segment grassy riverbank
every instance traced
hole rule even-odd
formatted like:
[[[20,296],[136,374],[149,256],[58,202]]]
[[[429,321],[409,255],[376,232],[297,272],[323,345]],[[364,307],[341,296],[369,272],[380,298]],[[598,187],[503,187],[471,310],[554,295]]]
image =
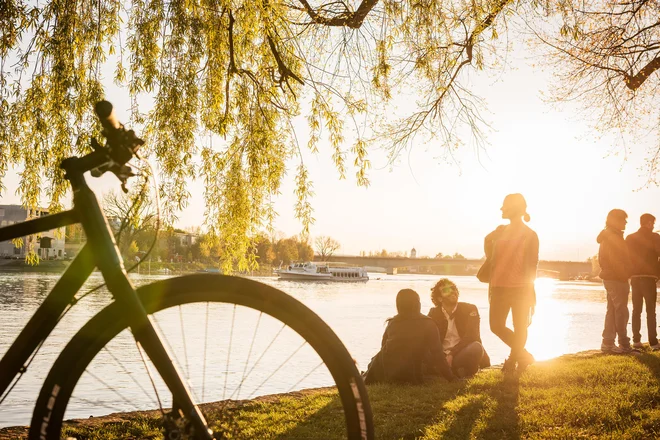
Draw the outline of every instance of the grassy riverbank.
[[[369,392],[378,439],[457,439],[480,438],[488,439],[549,438],[564,439],[571,438],[643,439],[660,437],[660,354],[646,353],[636,356],[607,356],[596,353],[580,353],[533,365],[521,378],[506,377],[498,370],[485,370],[470,381],[450,384],[440,380],[423,386],[371,386]],[[337,414],[340,409],[336,394],[332,390],[324,389],[264,398],[232,405],[232,411],[245,438],[272,439],[341,439],[343,432]],[[67,429],[67,434],[82,439],[139,438],[154,438],[158,434],[155,412],[116,415],[73,422]],[[24,431],[18,430],[12,433],[0,431],[0,438],[19,438]],[[210,419],[220,423],[211,407]]]

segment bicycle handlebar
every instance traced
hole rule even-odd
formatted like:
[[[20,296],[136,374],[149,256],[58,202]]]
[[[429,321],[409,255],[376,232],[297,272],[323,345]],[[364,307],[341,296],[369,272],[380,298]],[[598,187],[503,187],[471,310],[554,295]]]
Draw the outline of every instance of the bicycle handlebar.
[[[134,174],[126,164],[132,157],[137,155],[137,151],[144,143],[143,139],[138,138],[133,130],[126,130],[116,117],[111,103],[104,100],[95,103],[95,112],[103,128],[102,133],[107,141],[105,146],[101,146],[96,140],[92,139],[93,152],[80,158],[65,159],[61,165],[65,170],[83,173],[91,170],[93,175],[97,177],[108,171],[113,172],[122,182],[122,189],[127,179]]]
[[[113,105],[109,102],[104,100],[96,103],[95,106],[95,111],[105,131],[111,131],[120,129],[122,126],[118,121],[113,110]]]
[[[122,165],[129,161],[136,153],[140,146],[144,144],[143,140],[137,137],[133,130],[126,130],[122,124],[117,120],[111,103],[104,100],[96,103],[95,107],[95,111],[103,128],[102,134],[106,137],[109,154],[113,161]]]

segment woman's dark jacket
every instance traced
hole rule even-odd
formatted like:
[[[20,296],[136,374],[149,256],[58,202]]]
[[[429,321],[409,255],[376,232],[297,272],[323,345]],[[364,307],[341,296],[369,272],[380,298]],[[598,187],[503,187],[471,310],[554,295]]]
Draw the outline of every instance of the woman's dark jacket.
[[[365,383],[389,382],[404,383],[421,383],[423,379],[422,372],[422,363],[429,358],[432,364],[439,373],[449,380],[453,379],[453,375],[444,355],[442,344],[437,327],[432,319],[420,313],[406,316],[398,315],[390,319],[382,338],[381,349],[377,355],[372,359],[365,377]]]
[[[480,317],[476,306],[470,303],[458,302],[454,314],[455,323],[460,339],[459,343],[451,348],[451,355],[454,356],[472,342],[482,342],[480,336]],[[428,315],[435,323],[439,331],[439,335],[442,343],[445,337],[448,327],[448,322],[442,310],[441,306],[431,308]],[[484,353],[479,365],[481,369],[490,366],[490,358],[484,348]]]

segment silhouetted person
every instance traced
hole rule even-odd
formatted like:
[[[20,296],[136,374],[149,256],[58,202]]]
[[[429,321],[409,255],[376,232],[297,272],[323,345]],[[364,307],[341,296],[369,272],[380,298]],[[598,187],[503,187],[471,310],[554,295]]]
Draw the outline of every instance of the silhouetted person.
[[[446,361],[442,348],[442,344],[437,327],[432,319],[420,313],[421,307],[419,295],[413,289],[404,289],[398,292],[396,299],[397,315],[387,320],[388,324],[382,338],[381,349],[370,363],[365,378],[365,383],[389,382],[394,383],[419,383],[423,382],[422,364],[426,359],[430,359],[434,368],[448,380],[452,380],[454,377]]]
[[[480,336],[480,317],[476,305],[458,301],[459,293],[457,286],[450,279],[442,278],[431,290],[431,300],[436,307],[431,308],[428,314],[435,322],[438,328],[447,362],[456,376],[461,377],[470,377],[477,373],[478,369],[490,366],[490,360],[482,344]]]
[[[502,208],[502,218],[510,221],[509,225],[502,225],[485,237],[484,245],[486,256],[491,262],[491,272],[489,284],[489,295],[490,305],[489,318],[491,331],[512,349],[502,368],[504,372],[510,372],[516,369],[520,373],[535,360],[525,348],[528,330],[536,301],[534,286],[538,262],[539,242],[537,234],[522,221],[529,222],[530,218],[524,197],[518,193],[505,196]],[[512,314],[513,330],[505,326],[510,310]]]
[[[601,351],[608,353],[628,353],[632,351],[627,333],[627,325],[629,317],[628,304],[630,265],[627,247],[623,236],[627,221],[627,215],[624,210],[614,209],[608,212],[605,229],[597,236],[597,241],[600,245],[598,259],[601,270],[599,276],[603,281],[607,297],[607,308],[602,336]],[[618,336],[618,348],[615,344],[615,340]]]
[[[640,218],[640,229],[636,232],[629,235],[625,240],[628,248],[631,265],[630,270],[630,281],[632,288],[632,320],[633,348],[642,348],[641,337],[641,315],[643,304],[646,303],[646,318],[649,344],[652,350],[660,350],[657,337],[656,320],[657,283],[659,271],[658,260],[660,256],[660,235],[653,232],[656,219],[652,214],[643,214]]]

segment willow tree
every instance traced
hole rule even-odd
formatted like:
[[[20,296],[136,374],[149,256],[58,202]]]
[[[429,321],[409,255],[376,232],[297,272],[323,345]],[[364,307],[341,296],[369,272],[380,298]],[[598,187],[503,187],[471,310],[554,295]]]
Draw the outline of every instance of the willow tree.
[[[257,229],[273,220],[272,196],[277,194],[291,157],[300,159],[295,171],[297,204],[295,210],[306,231],[312,221],[311,179],[302,159],[301,149],[316,151],[323,136],[327,137],[340,178],[354,172],[357,185],[368,185],[368,147],[374,143],[388,149],[391,159],[420,138],[436,139],[443,148],[459,145],[465,135],[481,138],[480,98],[471,92],[467,73],[496,67],[507,48],[506,40],[526,38],[530,27],[558,63],[565,95],[588,97],[602,107],[604,116],[617,114],[611,103],[650,103],[652,111],[657,111],[658,27],[658,1],[606,1],[407,0],[272,1],[216,0],[95,0],[0,0],[0,99],[0,176],[12,165],[22,166],[20,193],[26,206],[36,206],[41,197],[47,197],[53,210],[61,207],[66,187],[57,161],[68,155],[84,153],[98,128],[90,111],[111,81],[123,86],[131,99],[131,124],[148,139],[148,154],[158,162],[166,213],[173,214],[188,203],[187,181],[200,178],[205,183],[206,223],[213,235],[221,237],[225,267],[245,268],[255,262],[245,256]],[[298,139],[291,120],[302,113],[310,125],[309,139]],[[414,98],[405,115],[397,113],[389,104],[403,93]]]

